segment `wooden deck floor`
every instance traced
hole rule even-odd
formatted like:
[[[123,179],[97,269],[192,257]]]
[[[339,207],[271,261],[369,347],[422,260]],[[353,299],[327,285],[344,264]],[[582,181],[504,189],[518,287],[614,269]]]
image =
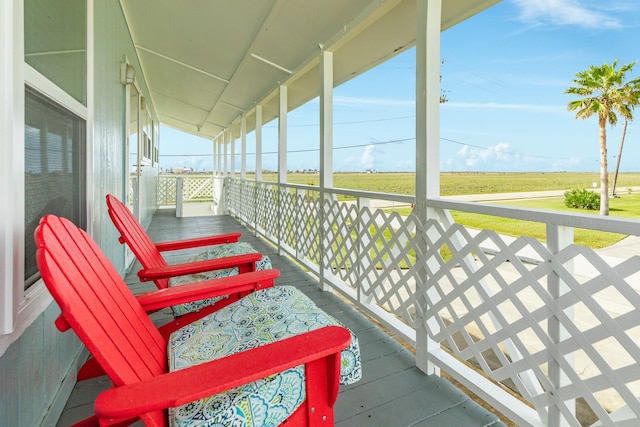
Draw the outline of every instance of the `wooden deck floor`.
[[[341,389],[335,409],[336,425],[342,427],[381,426],[420,426],[441,427],[504,426],[497,417],[479,406],[466,395],[445,380],[435,376],[428,376],[415,368],[413,355],[394,339],[381,330],[367,318],[335,295],[319,290],[317,280],[286,257],[279,256],[274,248],[255,236],[230,216],[177,218],[174,210],[160,210],[155,215],[148,231],[154,241],[158,241],[199,236],[224,232],[239,231],[243,233],[241,240],[249,242],[257,249],[271,258],[273,267],[281,271],[281,276],[275,281],[277,285],[292,285],[302,290],[319,306],[349,327],[359,338],[363,360],[363,379],[357,383]],[[77,383],[57,427],[66,427],[92,414],[92,403],[99,392],[110,386],[109,379],[103,377]],[[153,285],[139,283],[135,274],[138,268],[134,267],[125,279],[135,293],[152,289]],[[170,263],[184,257],[186,252],[166,258]],[[155,320],[161,321],[168,313],[155,313]]]

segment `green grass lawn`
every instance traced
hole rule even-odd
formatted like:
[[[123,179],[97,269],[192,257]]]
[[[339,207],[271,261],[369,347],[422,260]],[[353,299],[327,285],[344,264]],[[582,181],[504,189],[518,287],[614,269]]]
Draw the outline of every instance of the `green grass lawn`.
[[[502,218],[457,211],[452,211],[451,214],[456,222],[475,229],[491,229],[503,234],[515,237],[524,235],[536,238],[542,241],[546,241],[546,224],[507,218]],[[493,204],[550,210],[572,213],[582,213],[599,215],[599,211],[580,210],[566,207],[563,198],[551,198],[547,199],[540,199],[493,202]],[[606,247],[618,242],[626,236],[622,234],[581,229],[574,229],[574,240],[576,244],[596,249]],[[630,194],[623,194],[618,198],[610,198],[610,216],[626,218],[640,218],[640,192]],[[409,208],[395,210],[402,215],[407,215],[411,212]]]

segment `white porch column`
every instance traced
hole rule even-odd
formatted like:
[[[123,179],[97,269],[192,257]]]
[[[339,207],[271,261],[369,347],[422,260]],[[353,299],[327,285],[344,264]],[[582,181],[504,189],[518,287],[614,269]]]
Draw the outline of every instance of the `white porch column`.
[[[323,192],[324,188],[333,188],[333,83],[333,53],[322,50],[320,62],[320,162],[320,191]]]
[[[216,144],[217,148],[216,153],[216,173],[219,177],[222,173],[222,166],[223,152],[224,134],[220,134],[217,139]]]
[[[439,128],[440,124],[439,109],[440,79],[439,80],[441,14],[442,0],[417,0],[416,59],[416,198],[415,211],[424,225],[430,216],[427,207],[427,199],[440,196],[439,161]],[[428,361],[427,356],[429,350],[426,320],[428,280],[426,264],[418,270],[416,292],[417,317],[416,324],[416,366],[428,374],[437,373],[436,367]],[[426,253],[427,239],[426,229],[418,236],[422,253]]]
[[[216,136],[213,140],[213,151],[212,155],[213,159],[213,166],[212,164],[213,175],[216,176],[218,175],[218,163],[219,145],[218,136]]]
[[[285,214],[285,210],[283,206],[284,196],[283,198],[284,191],[281,185],[287,183],[287,122],[288,100],[288,86],[281,85],[279,89],[279,112],[278,135],[278,179],[277,177],[279,195],[278,202],[277,231],[278,229],[278,253],[283,254],[281,243],[283,233],[282,228],[283,223],[282,219]]]
[[[325,193],[325,188],[333,188],[333,76],[333,53],[325,51],[322,47],[320,59],[320,173],[319,182],[320,198],[321,202],[319,216],[321,254],[326,253],[325,244],[325,236],[329,225],[325,223],[325,210],[323,207],[325,203],[330,204],[332,199],[331,195]],[[321,256],[319,268],[320,274],[320,283],[323,290],[328,291],[332,288],[325,281],[326,267],[323,263],[324,256]]]
[[[246,115],[241,118],[240,134],[241,140],[241,168],[240,177],[242,180],[246,179]]]
[[[262,109],[262,105],[256,105],[255,110],[255,179],[256,183],[254,189],[254,217],[253,221],[255,233],[258,236],[259,210],[259,192],[262,185],[258,184],[262,179]]]
[[[227,130],[224,135],[223,158],[223,176],[227,177],[228,167],[228,149],[230,138],[229,139],[230,133],[231,132]]]
[[[216,206],[217,206],[218,195],[216,193],[216,177],[217,173],[216,168],[217,141],[217,137],[212,139],[212,177],[211,175],[212,183],[212,200],[211,209],[213,213],[217,212]]]
[[[235,174],[236,170],[235,165],[235,150],[236,140],[234,135],[233,134],[233,130],[230,130],[229,134],[230,138],[229,140],[230,148],[230,176],[235,179]]]
[[[287,122],[288,100],[288,86],[281,85],[279,89],[279,112],[278,135],[278,182],[279,184],[287,182]]]
[[[262,116],[262,105],[256,105],[255,114],[255,154],[256,158],[255,163],[255,181],[262,181]]]

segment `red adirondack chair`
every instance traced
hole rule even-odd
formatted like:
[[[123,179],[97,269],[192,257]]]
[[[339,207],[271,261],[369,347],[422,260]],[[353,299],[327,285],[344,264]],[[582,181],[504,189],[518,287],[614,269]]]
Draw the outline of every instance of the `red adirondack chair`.
[[[141,281],[153,280],[160,290],[168,287],[169,279],[173,277],[190,275],[233,267],[238,267],[239,273],[254,271],[256,264],[263,256],[258,253],[253,253],[179,264],[168,265],[161,252],[237,242],[241,233],[232,233],[158,243],[154,243],[129,209],[119,200],[115,196],[108,194],[106,198],[109,216],[121,235],[119,239],[120,243],[127,244],[144,268],[137,273]],[[188,313],[181,316],[174,325],[187,324],[242,297],[243,293],[236,293],[216,302],[216,306],[207,306],[194,313]],[[170,328],[168,332],[172,332],[174,328]]]
[[[346,329],[333,325],[198,365],[167,373],[167,343],[149,319],[146,311],[169,305],[212,296],[238,289],[248,290],[272,285],[278,270],[264,270],[215,280],[217,286],[204,282],[158,290],[137,297],[133,295],[115,269],[90,236],[66,219],[48,215],[42,219],[36,231],[37,261],[43,280],[61,309],[64,322],[70,325],[107,373],[115,387],[100,394],[95,403],[95,416],[75,425],[129,425],[140,418],[147,426],[168,426],[167,409],[191,402],[235,388],[300,365],[305,365],[306,399],[287,420],[287,425],[333,425],[333,408],[339,388],[340,351],[349,345],[351,337]]]

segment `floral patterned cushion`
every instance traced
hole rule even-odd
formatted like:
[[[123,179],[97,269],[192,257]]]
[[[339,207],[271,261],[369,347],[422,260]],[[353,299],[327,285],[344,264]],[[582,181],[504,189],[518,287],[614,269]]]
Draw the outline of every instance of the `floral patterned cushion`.
[[[279,286],[255,292],[173,333],[170,338],[168,348],[169,370],[176,370],[219,358],[329,325],[341,325],[338,321],[322,311],[300,291],[290,286]],[[304,383],[304,366],[300,366],[281,373],[211,397],[170,409],[170,425],[175,427],[198,426],[277,426],[292,414],[305,400],[306,394]],[[340,384],[351,384],[362,378],[359,344],[356,336],[352,333],[352,343],[341,354]]]
[[[213,246],[210,249],[188,259],[184,262],[194,262],[231,256],[258,252],[251,245],[245,242],[238,242]],[[169,280],[169,287],[177,286],[189,283],[197,282],[235,275],[238,275],[238,267],[193,274],[191,275],[174,277]],[[211,305],[227,296],[220,296],[198,301],[178,305],[171,307],[175,316],[180,316],[190,312],[198,311],[204,307]],[[268,256],[263,256],[256,264],[256,269],[260,270],[272,268],[271,262]]]

